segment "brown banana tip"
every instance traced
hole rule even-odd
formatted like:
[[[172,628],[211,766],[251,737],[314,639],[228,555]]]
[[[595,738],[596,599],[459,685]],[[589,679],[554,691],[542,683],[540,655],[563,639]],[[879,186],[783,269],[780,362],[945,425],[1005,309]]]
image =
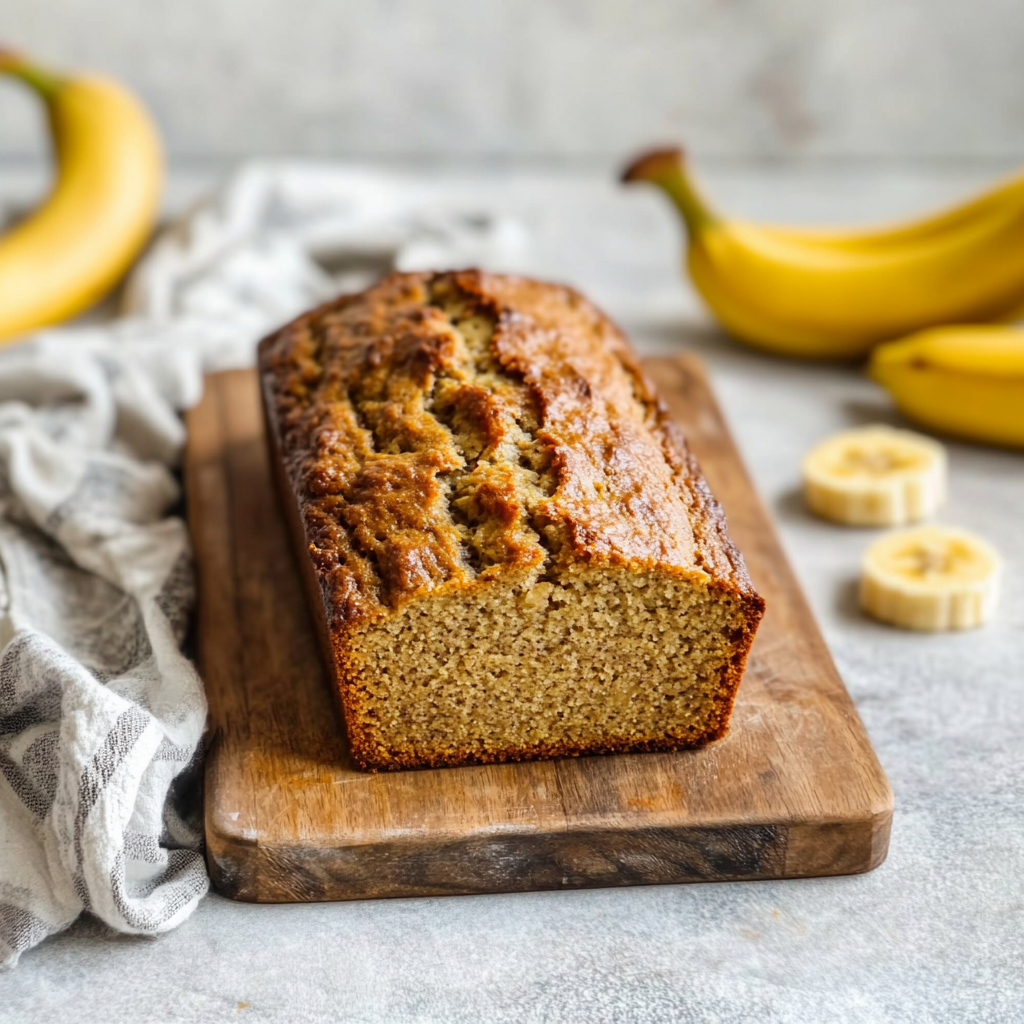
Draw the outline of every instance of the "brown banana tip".
[[[620,181],[627,183],[632,181],[657,179],[667,173],[678,169],[684,160],[684,151],[678,147],[666,147],[645,152],[629,164],[622,173]]]

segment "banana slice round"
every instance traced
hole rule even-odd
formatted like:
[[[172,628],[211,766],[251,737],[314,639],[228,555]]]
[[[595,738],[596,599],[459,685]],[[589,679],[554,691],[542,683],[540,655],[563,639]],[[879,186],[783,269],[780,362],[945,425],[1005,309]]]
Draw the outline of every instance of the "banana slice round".
[[[888,534],[870,546],[863,559],[860,586],[860,604],[868,614],[881,621],[907,629],[925,631],[953,630],[974,628],[989,620],[997,602],[1001,560],[994,548],[984,540],[964,529],[938,526],[926,526]]]
[[[901,525],[918,521],[933,513],[945,501],[947,481],[947,459],[944,447],[932,439],[913,432],[882,426],[870,426],[842,432],[823,441],[808,453],[802,464],[805,499],[812,512],[834,522],[858,526],[878,526]]]

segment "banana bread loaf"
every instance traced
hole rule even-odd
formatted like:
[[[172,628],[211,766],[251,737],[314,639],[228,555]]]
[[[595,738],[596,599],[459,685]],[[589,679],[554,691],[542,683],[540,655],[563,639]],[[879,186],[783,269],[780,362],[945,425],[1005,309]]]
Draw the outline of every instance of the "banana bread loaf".
[[[723,735],[763,606],[727,533],[724,519],[683,439],[648,385],[618,328],[572,289],[520,278],[467,272],[393,274],[363,293],[338,299],[308,313],[260,343],[259,366],[272,456],[356,763],[368,770],[454,765],[609,752],[671,750],[704,744]]]

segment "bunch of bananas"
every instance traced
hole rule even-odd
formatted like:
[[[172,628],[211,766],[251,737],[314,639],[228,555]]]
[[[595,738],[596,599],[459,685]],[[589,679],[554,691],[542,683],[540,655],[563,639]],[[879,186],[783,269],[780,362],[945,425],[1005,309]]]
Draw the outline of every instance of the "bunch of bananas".
[[[0,72],[18,77],[41,97],[47,109],[57,163],[57,178],[48,199],[26,219],[0,238],[0,342],[10,340],[32,330],[76,315],[103,297],[117,284],[150,235],[158,209],[162,175],[162,156],[159,138],[152,121],[137,100],[117,83],[97,77],[64,77],[48,72],[12,52],[0,50]]]
[[[692,280],[717,318],[736,338],[763,350],[789,356],[848,360],[872,353],[871,375],[891,391],[904,414],[927,427],[979,441],[1024,448],[1024,330],[1000,324],[1024,312],[1024,172],[957,207],[917,221],[878,230],[826,231],[764,225],[722,216],[707,203],[693,183],[680,150],[654,151],[633,162],[623,175],[625,181],[649,181],[664,191],[683,218],[689,237],[687,263]]]

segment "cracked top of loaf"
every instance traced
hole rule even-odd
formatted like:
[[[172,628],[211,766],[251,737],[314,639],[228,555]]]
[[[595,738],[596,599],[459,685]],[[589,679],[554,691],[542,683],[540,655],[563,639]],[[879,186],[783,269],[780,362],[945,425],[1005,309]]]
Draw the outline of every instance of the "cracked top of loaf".
[[[724,519],[683,439],[636,363],[622,331],[573,289],[518,277],[463,272],[393,274],[361,294],[338,298],[302,316],[260,344],[260,366],[272,437],[295,495],[310,553],[336,626],[374,619],[438,588],[473,587],[508,572],[527,577],[577,561],[608,563],[703,577],[738,593],[754,594],[741,558],[726,536]]]

